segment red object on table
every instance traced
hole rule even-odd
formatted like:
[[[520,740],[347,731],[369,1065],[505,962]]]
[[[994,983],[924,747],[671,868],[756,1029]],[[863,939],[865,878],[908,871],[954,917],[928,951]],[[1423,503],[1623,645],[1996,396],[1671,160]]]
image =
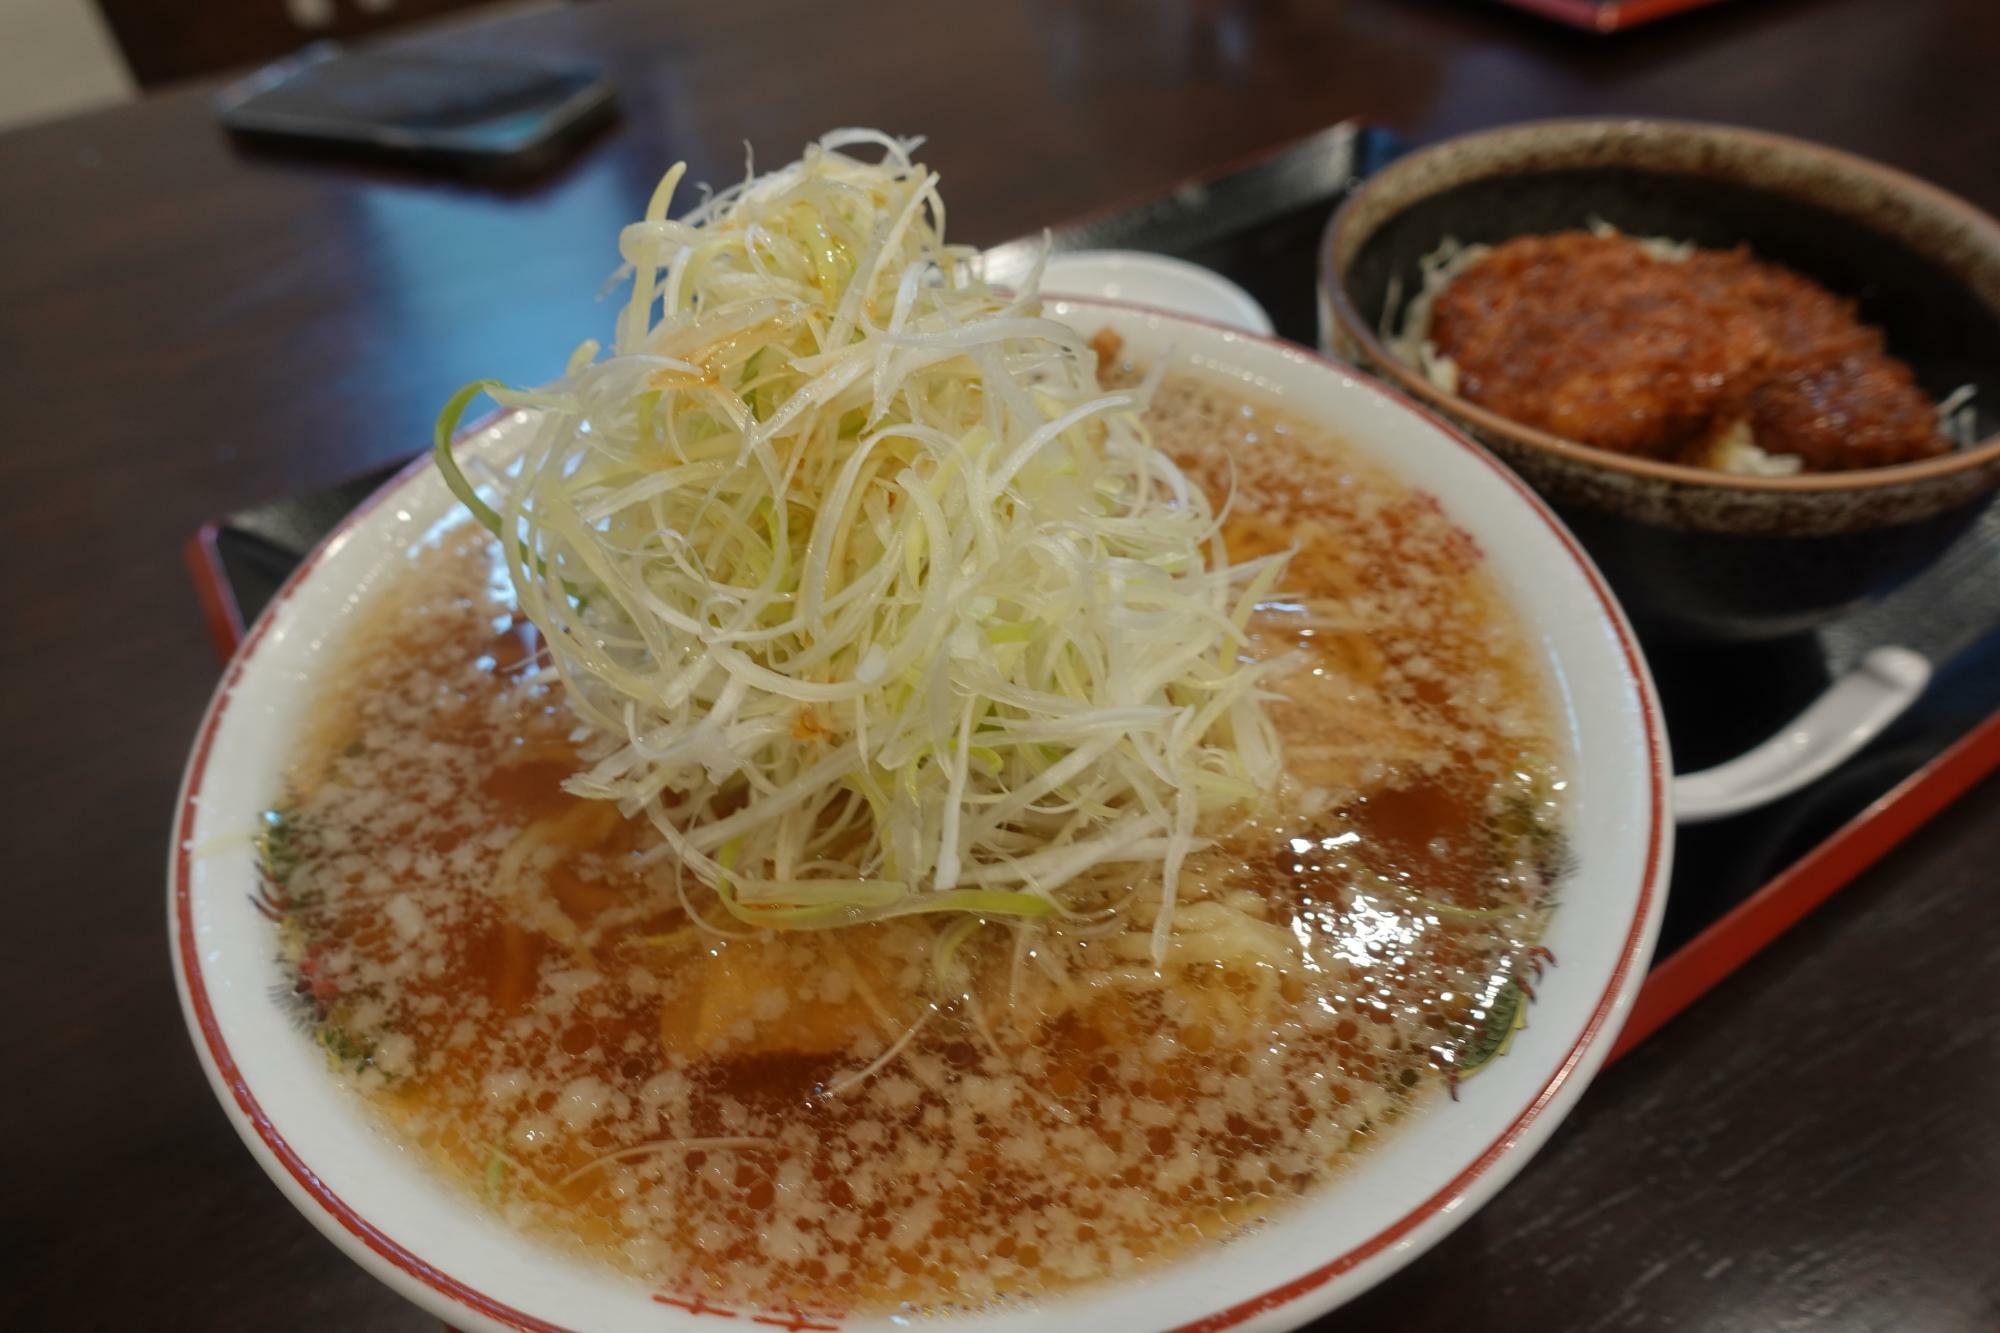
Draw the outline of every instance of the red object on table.
[[[1718,3],[1720,0],[1499,0],[1504,3],[1571,26],[1606,33],[1627,29],[1676,14]]]

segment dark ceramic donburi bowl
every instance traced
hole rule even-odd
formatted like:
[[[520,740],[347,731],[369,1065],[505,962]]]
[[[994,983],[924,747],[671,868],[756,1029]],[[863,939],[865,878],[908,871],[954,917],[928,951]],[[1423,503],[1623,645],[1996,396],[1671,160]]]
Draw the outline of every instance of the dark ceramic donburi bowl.
[[[1458,138],[1412,154],[1379,173],[1335,214],[1321,252],[1321,331],[1326,348],[1443,412],[1488,444],[1552,502],[1595,557],[1642,628],[1677,636],[1754,639],[1802,631],[1899,584],[1932,562],[1972,522],[2000,480],[2000,223],[1954,196],[1880,165],[1820,146],[1747,130],[1687,123],[1623,120],[1537,122]],[[1740,476],[1604,451],[1524,426],[1441,390],[1390,353],[1379,333],[1392,294],[1420,288],[1418,261],[1447,238],[1484,243],[1583,226],[1597,217],[1633,235],[1686,239],[1711,248],[1742,244],[1853,299],[1936,400],[1967,384],[1976,386],[1977,444],[1936,459],[1884,468],[1775,477]]]

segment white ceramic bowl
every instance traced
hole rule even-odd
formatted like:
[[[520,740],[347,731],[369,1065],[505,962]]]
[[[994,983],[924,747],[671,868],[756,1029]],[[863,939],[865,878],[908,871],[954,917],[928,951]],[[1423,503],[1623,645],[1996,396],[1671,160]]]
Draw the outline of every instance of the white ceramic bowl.
[[[1638,647],[1596,572],[1548,510],[1490,456],[1441,421],[1373,382],[1297,347],[1138,308],[1052,301],[1051,308],[1090,332],[1110,326],[1142,357],[1166,356],[1254,391],[1328,426],[1429,492],[1476,538],[1545,650],[1572,748],[1576,867],[1545,941],[1558,960],[1511,1051],[1462,1087],[1459,1100],[1433,1102],[1340,1179],[1265,1228],[1124,1282],[1098,1285],[1040,1308],[951,1321],[954,1328],[990,1333],[1035,1328],[1125,1330],[1289,1328],[1352,1297],[1439,1240],[1516,1172],[1573,1104],[1616,1036],[1649,957],[1663,900],[1672,831],[1666,784],[1670,768],[1657,707]],[[213,698],[187,768],[169,864],[169,913],[177,982],[198,1053],[233,1124],[281,1189],[337,1245],[391,1286],[460,1329],[710,1330],[724,1325],[641,1286],[543,1247],[500,1225],[380,1131],[270,995],[279,980],[271,925],[251,906],[256,877],[250,833],[279,786],[305,701],[369,591],[407,565],[410,549],[453,505],[438,473],[423,463],[384,489],[313,554],[252,629]],[[744,1309],[742,1326],[886,1333],[909,1322]],[[520,443],[524,418],[506,415],[480,428],[469,447],[502,453]]]
[[[1274,332],[1269,316],[1258,302],[1238,284],[1209,269],[1174,257],[1130,250],[1093,250],[1055,253],[1048,257],[1041,282],[1042,292],[1049,297],[1130,303],[1181,314],[1266,336]]]
[[[1262,335],[1273,334],[1272,323],[1260,303],[1237,283],[1208,268],[1174,257],[1136,250],[1102,249],[1052,252],[1047,256],[1039,288],[1046,298],[1134,304],[1204,320]],[[1013,242],[987,253],[985,276],[1000,286],[1017,286],[1026,276],[1039,249],[1025,242]]]

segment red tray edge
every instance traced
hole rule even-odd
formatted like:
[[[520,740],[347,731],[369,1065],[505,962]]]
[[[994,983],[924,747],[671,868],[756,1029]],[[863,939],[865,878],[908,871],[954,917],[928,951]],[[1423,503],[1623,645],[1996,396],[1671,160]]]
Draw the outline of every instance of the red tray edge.
[[[1651,970],[1606,1063],[1616,1061],[1657,1031],[1989,774],[2000,768],[2000,712],[1994,713],[1884,795]]]
[[[226,663],[232,658],[245,633],[240,608],[224,574],[217,545],[219,522],[211,521],[202,525],[183,545],[183,559],[190,573],[205,624],[221,660]]]

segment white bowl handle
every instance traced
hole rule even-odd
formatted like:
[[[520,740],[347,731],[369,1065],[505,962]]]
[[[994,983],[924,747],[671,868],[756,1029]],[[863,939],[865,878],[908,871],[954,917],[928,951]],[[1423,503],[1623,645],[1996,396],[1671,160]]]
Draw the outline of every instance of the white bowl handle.
[[[1762,806],[1798,790],[1834,769],[1872,740],[1920,696],[1931,677],[1931,665],[1924,656],[1906,648],[1885,645],[1872,650],[1785,728],[1762,744],[1719,766],[1674,778],[1673,791],[1677,822],[1688,824],[1713,821]]]

